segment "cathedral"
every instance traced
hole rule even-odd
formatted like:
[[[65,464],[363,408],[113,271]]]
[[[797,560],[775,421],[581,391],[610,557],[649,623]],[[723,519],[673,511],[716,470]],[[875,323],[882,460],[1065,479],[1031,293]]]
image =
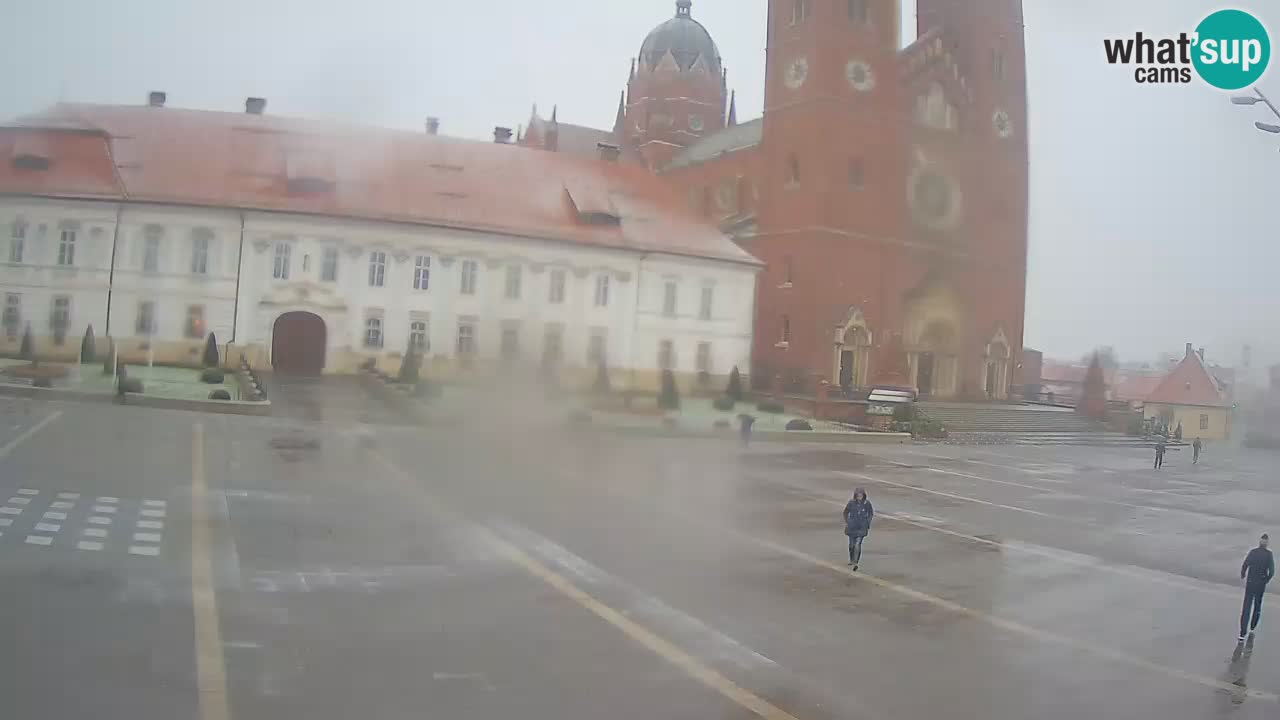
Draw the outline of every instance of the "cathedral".
[[[780,382],[788,393],[811,394],[824,384],[833,395],[855,398],[872,385],[910,387],[929,399],[1006,399],[1017,366],[1023,333],[1028,217],[1028,161],[1025,56],[1021,0],[917,0],[917,39],[901,48],[899,0],[769,0],[764,116],[742,121],[713,35],[696,18],[691,0],[677,0],[674,14],[645,36],[631,68],[612,129],[595,129],[533,114],[519,134],[518,143],[550,152],[597,155],[609,151],[618,161],[643,166],[672,186],[693,212],[718,226],[765,265],[757,279],[752,357],[752,384],[765,388]]]

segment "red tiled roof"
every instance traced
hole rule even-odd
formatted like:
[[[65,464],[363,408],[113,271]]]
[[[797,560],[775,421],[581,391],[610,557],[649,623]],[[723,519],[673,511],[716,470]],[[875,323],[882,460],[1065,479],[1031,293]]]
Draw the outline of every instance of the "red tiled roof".
[[[1150,403],[1220,407],[1225,407],[1227,403],[1220,393],[1216,382],[1205,367],[1198,354],[1190,351],[1186,356],[1164,379],[1145,400]]]
[[[273,116],[133,106],[62,104],[0,130],[0,192],[61,197],[113,197],[137,201],[279,211],[482,230],[610,248],[669,253],[759,264],[717,229],[693,216],[675,190],[643,168],[520,147],[409,132]],[[48,170],[18,169],[11,160],[15,138],[34,131],[45,132],[53,159]],[[589,187],[609,201],[620,221],[615,224],[586,221],[574,211],[566,187]]]
[[[1126,401],[1145,401],[1162,382],[1165,378],[1166,374],[1147,374],[1121,371],[1117,376],[1116,381],[1111,390],[1112,399]]]

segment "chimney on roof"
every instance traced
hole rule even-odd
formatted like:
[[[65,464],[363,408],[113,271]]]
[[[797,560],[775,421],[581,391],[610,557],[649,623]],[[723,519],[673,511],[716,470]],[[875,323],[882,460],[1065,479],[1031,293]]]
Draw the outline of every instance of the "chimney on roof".
[[[1188,342],[1185,345],[1185,357],[1190,358],[1194,351],[1192,343]]]
[[[615,144],[600,142],[597,145],[600,159],[607,162],[617,162],[620,156],[620,147]]]
[[[148,95],[148,105],[151,107],[164,107],[168,95],[163,91],[150,91]]]
[[[439,117],[427,117],[425,125],[427,134],[432,135],[438,135],[440,123]]]
[[[494,130],[494,142],[497,144],[508,144],[512,136],[512,130],[508,127],[496,126]]]
[[[1205,349],[1202,347],[1197,350],[1197,354],[1199,355],[1201,361],[1203,362],[1205,358]]]
[[[248,114],[263,115],[267,101],[265,98],[253,97],[247,97],[245,104],[245,112]]]

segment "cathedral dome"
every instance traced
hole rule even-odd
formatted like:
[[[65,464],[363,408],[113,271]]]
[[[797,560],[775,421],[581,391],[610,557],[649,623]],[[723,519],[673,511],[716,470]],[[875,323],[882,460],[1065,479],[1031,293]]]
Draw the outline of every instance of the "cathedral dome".
[[[721,61],[717,46],[706,28],[691,17],[691,0],[677,0],[676,16],[662,23],[652,30],[645,39],[640,50],[640,63],[643,68],[654,69],[661,61],[669,51],[681,70],[689,70],[700,57],[711,73],[718,76],[721,72]]]

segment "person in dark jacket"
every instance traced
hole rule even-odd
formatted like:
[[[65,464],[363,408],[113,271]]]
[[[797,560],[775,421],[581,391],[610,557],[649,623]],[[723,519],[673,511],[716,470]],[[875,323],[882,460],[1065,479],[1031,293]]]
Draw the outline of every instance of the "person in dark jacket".
[[[1192,444],[1193,454],[1193,464],[1198,464],[1198,460],[1202,449],[1202,441],[1200,437],[1196,437]]]
[[[1155,458],[1153,468],[1158,469],[1162,467],[1166,448],[1166,438],[1163,436],[1158,436],[1155,446]]]
[[[743,413],[738,416],[740,423],[740,436],[741,444],[745,447],[749,446],[752,434],[753,428],[756,418],[746,413]]]
[[[855,572],[858,568],[863,542],[868,533],[874,514],[873,507],[863,488],[857,488],[852,499],[847,504],[843,513],[845,524],[845,532],[849,540],[849,564]]]
[[[1240,621],[1240,640],[1246,640],[1246,632],[1252,634],[1259,622],[1262,603],[1267,584],[1275,572],[1274,557],[1268,548],[1269,540],[1267,533],[1260,536],[1259,545],[1248,553],[1241,567],[1241,579],[1245,581],[1245,596]]]

